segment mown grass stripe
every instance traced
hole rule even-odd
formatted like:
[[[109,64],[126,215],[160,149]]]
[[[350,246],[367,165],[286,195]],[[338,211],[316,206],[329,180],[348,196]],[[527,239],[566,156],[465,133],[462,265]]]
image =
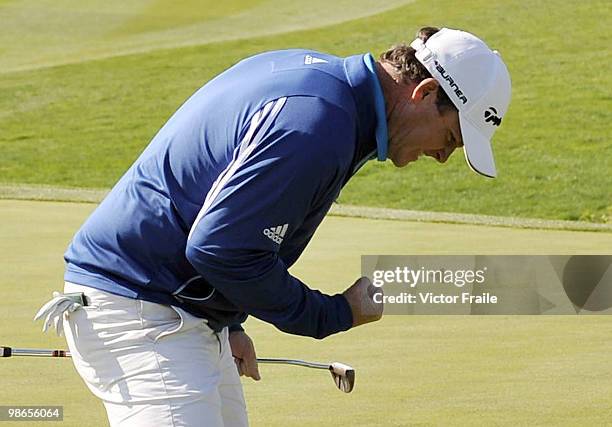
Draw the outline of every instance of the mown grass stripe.
[[[21,185],[0,185],[0,199],[24,200],[45,201],[75,202],[84,203],[100,203],[109,191],[108,189],[63,188],[59,187],[36,185]]]
[[[374,219],[394,220],[437,223],[446,223],[493,226],[532,229],[543,229],[573,231],[595,231],[612,232],[612,224],[594,223],[582,221],[551,220],[532,218],[507,217],[484,215],[441,212],[419,211],[370,207],[338,204],[333,207],[330,214],[336,216],[359,217]]]
[[[329,215],[375,219],[438,223],[446,223],[493,226],[516,228],[579,231],[589,231],[612,232],[612,224],[591,223],[582,221],[548,220],[542,219],[493,216],[442,212],[416,211],[411,210],[380,208],[340,204],[334,204]],[[0,185],[0,199],[71,202],[86,203],[100,203],[110,190],[106,189],[64,188],[50,186],[24,185]]]

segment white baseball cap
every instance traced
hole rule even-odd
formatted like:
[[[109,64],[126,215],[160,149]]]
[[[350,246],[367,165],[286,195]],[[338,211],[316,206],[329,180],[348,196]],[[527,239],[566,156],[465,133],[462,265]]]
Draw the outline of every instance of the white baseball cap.
[[[470,168],[480,174],[492,178],[496,176],[496,169],[490,141],[495,131],[499,127],[506,112],[511,98],[511,83],[508,71],[498,52],[490,49],[482,40],[467,32],[442,27],[425,42],[418,38],[410,44],[416,51],[416,57],[439,83],[458,110],[465,156]]]

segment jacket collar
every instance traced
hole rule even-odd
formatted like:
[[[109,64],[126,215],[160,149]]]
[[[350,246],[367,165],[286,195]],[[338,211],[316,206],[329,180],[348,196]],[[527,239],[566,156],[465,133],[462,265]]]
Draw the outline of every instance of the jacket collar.
[[[384,98],[381,86],[376,71],[375,62],[371,54],[357,55],[345,58],[344,63],[345,72],[355,98],[358,117],[358,140],[354,158],[353,157],[351,176],[366,162],[371,159],[376,158],[380,161],[385,161],[387,157],[388,141],[388,134]]]

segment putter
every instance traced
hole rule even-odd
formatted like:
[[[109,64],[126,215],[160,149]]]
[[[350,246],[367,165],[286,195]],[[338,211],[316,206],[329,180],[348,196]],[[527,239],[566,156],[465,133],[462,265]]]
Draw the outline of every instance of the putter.
[[[330,371],[335,384],[337,388],[346,393],[349,393],[353,390],[355,381],[355,370],[348,365],[338,362],[333,362],[330,364],[317,363],[291,359],[257,358],[258,363],[275,364],[283,364],[299,366],[315,369],[321,369]]]
[[[335,362],[328,364],[303,361],[304,360],[271,358],[257,358],[257,363],[268,364],[280,364],[300,366],[315,369],[326,370],[330,372],[337,388],[345,393],[349,393],[353,390],[355,381],[355,370],[351,367],[345,364],[339,362]],[[0,346],[0,357],[15,357],[19,356],[40,357],[71,357],[70,352],[66,350],[38,349],[30,348],[16,348]]]

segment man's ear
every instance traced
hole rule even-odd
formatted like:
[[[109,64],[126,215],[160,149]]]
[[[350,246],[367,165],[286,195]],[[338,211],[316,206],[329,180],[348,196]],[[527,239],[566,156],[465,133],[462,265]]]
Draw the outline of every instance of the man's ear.
[[[411,97],[414,103],[418,103],[427,98],[434,100],[436,99],[437,92],[439,89],[439,83],[433,78],[426,78],[419,83],[414,89],[412,93]]]

